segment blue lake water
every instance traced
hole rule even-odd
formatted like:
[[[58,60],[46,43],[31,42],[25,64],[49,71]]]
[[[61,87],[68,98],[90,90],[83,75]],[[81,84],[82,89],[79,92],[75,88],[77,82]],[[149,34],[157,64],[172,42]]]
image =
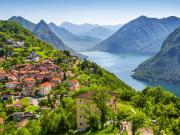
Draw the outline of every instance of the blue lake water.
[[[168,90],[174,93],[178,96],[180,96],[180,86],[176,86],[167,84],[163,84],[151,83],[140,81],[132,78],[131,75],[133,74],[132,70],[133,70],[140,64],[144,61],[151,57],[152,56],[145,55],[141,55],[123,54],[113,54],[105,52],[79,52],[82,54],[88,56],[88,59],[96,63],[110,72],[113,73],[119,78],[124,81],[124,82],[137,90],[143,90],[145,87],[150,86],[154,86],[161,85],[167,89]]]

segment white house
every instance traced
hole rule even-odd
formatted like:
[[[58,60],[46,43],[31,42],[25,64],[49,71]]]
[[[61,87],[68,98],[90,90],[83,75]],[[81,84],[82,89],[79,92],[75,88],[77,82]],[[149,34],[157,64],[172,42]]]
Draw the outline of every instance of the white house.
[[[32,52],[27,58],[27,60],[32,60],[36,62],[38,62],[40,58],[39,55],[34,52]]]
[[[39,94],[43,96],[47,95],[51,89],[51,83],[47,82],[45,82],[39,85]]]
[[[5,84],[5,87],[8,88],[15,88],[16,87],[21,83],[17,82],[9,82]]]

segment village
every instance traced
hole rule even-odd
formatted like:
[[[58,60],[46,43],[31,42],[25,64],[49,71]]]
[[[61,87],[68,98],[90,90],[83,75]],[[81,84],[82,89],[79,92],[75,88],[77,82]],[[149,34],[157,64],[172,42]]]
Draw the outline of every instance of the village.
[[[41,113],[34,112],[30,111],[21,111],[25,109],[23,103],[25,98],[27,104],[31,106],[30,108],[38,108],[42,111],[48,109],[52,110],[56,108],[60,103],[58,98],[55,102],[53,108],[51,108],[45,105],[41,106],[41,100],[48,99],[49,92],[59,86],[65,81],[68,85],[67,92],[63,96],[68,98],[68,94],[73,92],[79,89],[81,84],[76,80],[70,80],[66,78],[73,78],[74,76],[73,71],[65,71],[67,72],[62,71],[61,67],[54,64],[54,61],[49,59],[41,60],[40,62],[40,58],[36,53],[32,52],[27,58],[26,61],[33,61],[37,63],[33,64],[22,64],[13,66],[9,71],[0,70],[0,81],[4,83],[4,89],[11,90],[11,93],[1,92],[1,100],[4,101],[11,99],[12,103],[5,106],[7,109],[12,108],[20,110],[11,114],[14,121],[17,121],[17,127],[20,128],[25,127],[28,122],[28,119],[37,119],[40,117]],[[78,131],[85,131],[89,126],[87,119],[84,117],[84,113],[83,108],[86,104],[90,103],[91,108],[93,108],[91,112],[98,112],[98,108],[97,110],[95,103],[90,102],[93,95],[92,92],[88,92],[78,95],[75,99],[76,103],[77,121],[77,127]],[[113,94],[111,100],[107,103],[110,108],[115,111],[118,111],[116,96]],[[0,123],[2,126],[5,122],[3,118],[0,118]],[[59,94],[59,98],[62,96]]]
[[[67,93],[63,96],[68,96],[68,93],[72,92],[80,88],[79,82],[76,80],[70,80],[66,78],[73,78],[74,74],[70,71],[65,71],[67,72],[62,71],[61,67],[54,64],[54,61],[49,59],[41,60],[40,61],[40,57],[35,53],[33,52],[28,56],[26,61],[33,61],[37,63],[33,64],[29,64],[31,63],[17,65],[13,66],[10,70],[4,71],[6,70],[0,70],[0,82],[4,85],[2,89],[6,90],[8,91],[1,91],[0,94],[0,100],[3,101],[7,101],[11,100],[11,103],[7,104],[6,104],[5,108],[7,108],[7,110],[11,108],[20,110],[10,115],[13,117],[13,120],[18,122],[16,127],[23,127],[26,125],[29,118],[34,119],[35,119],[39,118],[40,114],[41,113],[37,113],[30,111],[23,111],[24,109],[23,102],[24,98],[28,104],[29,105],[34,108],[40,108],[41,110],[46,109],[53,109],[51,108],[46,106],[40,107],[39,105],[41,100],[46,99],[50,91],[54,89],[63,83],[67,83]],[[0,123],[2,126],[5,122],[3,118],[0,118]],[[56,108],[60,102],[56,99]],[[12,40],[7,41],[13,44],[14,44]],[[9,91],[11,92],[6,92]]]
[[[77,62],[77,57],[72,57],[69,60],[65,59],[62,61],[69,64],[65,65],[71,66],[71,68],[66,68],[69,70],[65,70],[60,66],[58,65],[56,61],[49,58],[43,59],[33,50],[25,59],[25,64],[17,64],[11,67],[7,70],[0,69],[0,99],[3,103],[3,107],[4,107],[7,114],[6,119],[0,115],[0,126],[6,125],[6,121],[12,121],[16,122],[16,128],[23,128],[27,125],[30,120],[37,120],[41,118],[45,110],[49,110],[53,112],[55,110],[60,106],[62,106],[62,98],[66,98],[70,97],[72,100],[71,94],[80,90],[84,85],[88,87],[88,82],[80,85],[80,79],[81,75],[76,76],[73,72],[72,68],[73,64]],[[100,110],[97,104],[93,99],[95,94],[94,91],[88,91],[77,94],[73,99],[75,106],[74,110],[76,117],[76,126],[78,132],[83,132],[90,128],[90,124],[85,113],[87,108],[90,113],[101,114]],[[110,97],[105,103],[110,109],[109,111],[117,114],[121,108],[119,106],[119,101],[117,96],[113,91],[108,91],[107,95],[105,95]],[[118,124],[118,128],[117,135],[121,134],[125,131],[130,135],[132,134],[132,122],[122,121]],[[25,42],[19,41],[15,41],[10,39],[6,42],[14,48],[19,48],[24,47]],[[89,73],[95,73],[95,67],[92,63],[90,67],[86,67]],[[144,128],[141,129],[141,133],[146,133],[153,134],[151,130]],[[115,120],[109,119],[104,125],[113,125]],[[6,58],[14,54],[11,52],[5,57],[1,57],[0,59],[2,62],[6,60]],[[130,111],[135,114],[136,114],[135,110],[130,107]],[[157,124],[156,120],[153,120],[152,123]],[[80,68],[85,68],[85,65],[81,64],[84,65]],[[88,61],[84,61],[84,63]],[[102,72],[96,73],[98,74]]]
[[[60,67],[54,64],[52,60],[48,59],[41,61],[37,60],[40,61],[35,64],[26,64],[16,65],[12,67],[10,71],[6,71],[0,70],[0,81],[5,83],[4,88],[14,91],[10,93],[1,93],[1,100],[4,101],[11,99],[13,103],[5,105],[7,109],[12,108],[20,110],[12,114],[13,120],[18,122],[16,127],[20,128],[24,127],[28,123],[28,119],[37,119],[40,117],[40,113],[36,113],[31,111],[27,112],[23,111],[23,99],[25,99],[31,107],[40,108],[41,110],[48,109],[54,109],[50,107],[44,106],[39,106],[41,100],[46,99],[50,91],[60,85],[64,82],[68,82],[68,92],[62,96],[68,97],[68,93],[74,92],[80,88],[80,83],[76,80],[68,80],[64,78],[70,78],[75,75],[70,71],[63,72]],[[75,98],[76,100],[77,121],[77,125],[78,131],[85,131],[89,127],[87,119],[83,117],[84,113],[83,108],[86,104],[90,103],[91,108],[93,108],[92,112],[98,112],[98,108],[97,110],[95,103],[90,102],[93,95],[92,92],[88,92],[79,95]],[[112,96],[110,101],[107,103],[110,108],[115,111],[118,111],[116,96],[111,94]],[[55,101],[54,110],[60,103],[59,99]],[[4,119],[0,117],[0,124],[4,125]],[[37,55],[31,54],[31,57],[34,61]],[[61,94],[59,97],[60,98]]]

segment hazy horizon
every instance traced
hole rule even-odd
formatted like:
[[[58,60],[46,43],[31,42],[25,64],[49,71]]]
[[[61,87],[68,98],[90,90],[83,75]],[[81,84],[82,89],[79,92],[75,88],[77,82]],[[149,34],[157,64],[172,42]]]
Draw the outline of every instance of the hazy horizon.
[[[48,0],[0,0],[0,4],[1,20],[6,20],[13,16],[21,16],[28,20],[33,21],[31,22],[38,23],[42,19],[48,23],[52,22],[58,25],[64,22],[70,22],[76,24],[84,24],[84,23],[104,25],[109,25],[124,24],[142,15],[154,18],[162,18],[170,16],[175,16],[180,17],[180,7],[179,9],[180,1],[178,0],[153,0],[149,1],[141,0],[111,0],[112,1],[106,0],[52,0],[54,1]]]

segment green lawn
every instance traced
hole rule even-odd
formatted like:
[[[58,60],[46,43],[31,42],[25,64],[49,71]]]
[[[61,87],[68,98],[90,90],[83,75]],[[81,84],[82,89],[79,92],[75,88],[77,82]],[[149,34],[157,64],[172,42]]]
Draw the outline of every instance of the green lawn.
[[[134,113],[136,113],[136,111],[132,106],[127,104],[119,103],[118,105],[119,109],[128,111]]]

